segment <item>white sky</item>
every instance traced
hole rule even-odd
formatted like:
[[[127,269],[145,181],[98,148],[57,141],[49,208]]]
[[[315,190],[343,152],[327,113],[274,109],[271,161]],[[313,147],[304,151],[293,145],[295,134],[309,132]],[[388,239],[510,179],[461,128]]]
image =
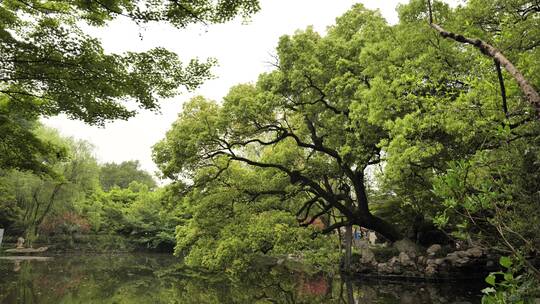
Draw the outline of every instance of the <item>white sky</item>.
[[[391,23],[397,23],[397,14],[394,10],[398,3],[404,3],[408,0],[261,0],[261,12],[251,18],[249,23],[243,25],[241,19],[225,24],[206,26],[194,26],[187,29],[176,29],[163,24],[145,25],[143,29],[127,19],[113,21],[106,28],[92,29],[92,34],[101,39],[106,52],[143,51],[160,46],[176,52],[186,61],[194,57],[204,58],[216,57],[220,65],[212,70],[216,78],[207,82],[195,92],[183,94],[161,103],[161,113],[157,113],[141,110],[137,116],[127,121],[116,121],[108,124],[103,128],[89,126],[79,121],[68,120],[64,115],[43,120],[46,125],[58,129],[63,135],[86,140],[95,145],[95,154],[100,162],[121,162],[127,160],[140,160],[143,169],[154,173],[157,169],[151,158],[151,147],[163,137],[181,110],[182,103],[195,95],[203,95],[218,101],[227,93],[229,88],[235,84],[256,81],[259,74],[270,69],[269,64],[280,36],[293,33],[298,29],[304,29],[311,24],[319,33],[324,33],[327,26],[334,24],[335,18],[343,14],[354,4],[360,2],[370,9],[379,9],[384,17]]]

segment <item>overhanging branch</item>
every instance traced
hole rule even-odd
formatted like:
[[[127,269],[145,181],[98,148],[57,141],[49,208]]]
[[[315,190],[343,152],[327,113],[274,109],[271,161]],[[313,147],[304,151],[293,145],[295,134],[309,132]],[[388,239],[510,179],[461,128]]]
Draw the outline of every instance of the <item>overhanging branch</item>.
[[[461,43],[468,44],[473,46],[480,50],[480,52],[487,56],[492,58],[499,64],[515,79],[528,102],[535,108],[537,119],[540,119],[540,95],[511,61],[506,58],[502,52],[493,46],[479,39],[466,37],[462,35],[447,31],[439,25],[433,22],[433,16],[431,4],[431,0],[427,0],[429,16],[429,25],[438,32],[442,37],[451,39]]]

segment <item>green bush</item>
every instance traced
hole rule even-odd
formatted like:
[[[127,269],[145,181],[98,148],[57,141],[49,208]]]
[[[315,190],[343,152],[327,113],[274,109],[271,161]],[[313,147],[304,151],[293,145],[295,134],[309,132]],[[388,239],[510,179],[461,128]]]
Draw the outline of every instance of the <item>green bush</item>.
[[[523,265],[523,259],[517,259],[517,262],[513,262],[510,258],[504,256],[500,258],[500,264],[504,269],[504,271],[490,273],[485,280],[490,286],[482,290],[484,295],[482,299],[482,304],[531,304],[536,303],[534,299],[540,297],[540,283]]]

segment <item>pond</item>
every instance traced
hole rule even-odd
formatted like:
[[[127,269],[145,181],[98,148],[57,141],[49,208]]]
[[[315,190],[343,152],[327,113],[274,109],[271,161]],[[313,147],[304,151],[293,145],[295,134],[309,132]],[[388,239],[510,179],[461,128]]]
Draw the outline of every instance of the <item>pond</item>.
[[[43,260],[30,260],[22,261],[0,260],[0,303],[152,303],[348,303],[389,303],[480,303],[478,292],[480,287],[467,284],[446,283],[442,284],[410,283],[392,283],[376,281],[351,280],[345,281],[326,275],[309,275],[294,271],[274,268],[267,271],[250,272],[235,280],[231,280],[222,275],[206,274],[182,267],[174,257],[163,255],[139,254],[120,255],[66,256]]]

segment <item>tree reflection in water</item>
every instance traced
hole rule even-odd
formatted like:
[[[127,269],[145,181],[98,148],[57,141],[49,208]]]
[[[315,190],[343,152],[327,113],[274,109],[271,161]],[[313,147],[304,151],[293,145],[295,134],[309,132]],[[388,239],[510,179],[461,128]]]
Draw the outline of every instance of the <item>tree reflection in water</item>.
[[[173,257],[158,255],[119,255],[115,256],[86,256],[58,257],[48,261],[25,261],[17,262],[0,260],[0,303],[175,303],[344,303],[479,303],[479,297],[473,293],[479,288],[469,290],[458,285],[400,284],[393,284],[377,282],[344,281],[338,278],[322,274],[311,275],[282,267],[249,272],[237,278],[232,279],[222,274],[212,274],[185,268]]]

